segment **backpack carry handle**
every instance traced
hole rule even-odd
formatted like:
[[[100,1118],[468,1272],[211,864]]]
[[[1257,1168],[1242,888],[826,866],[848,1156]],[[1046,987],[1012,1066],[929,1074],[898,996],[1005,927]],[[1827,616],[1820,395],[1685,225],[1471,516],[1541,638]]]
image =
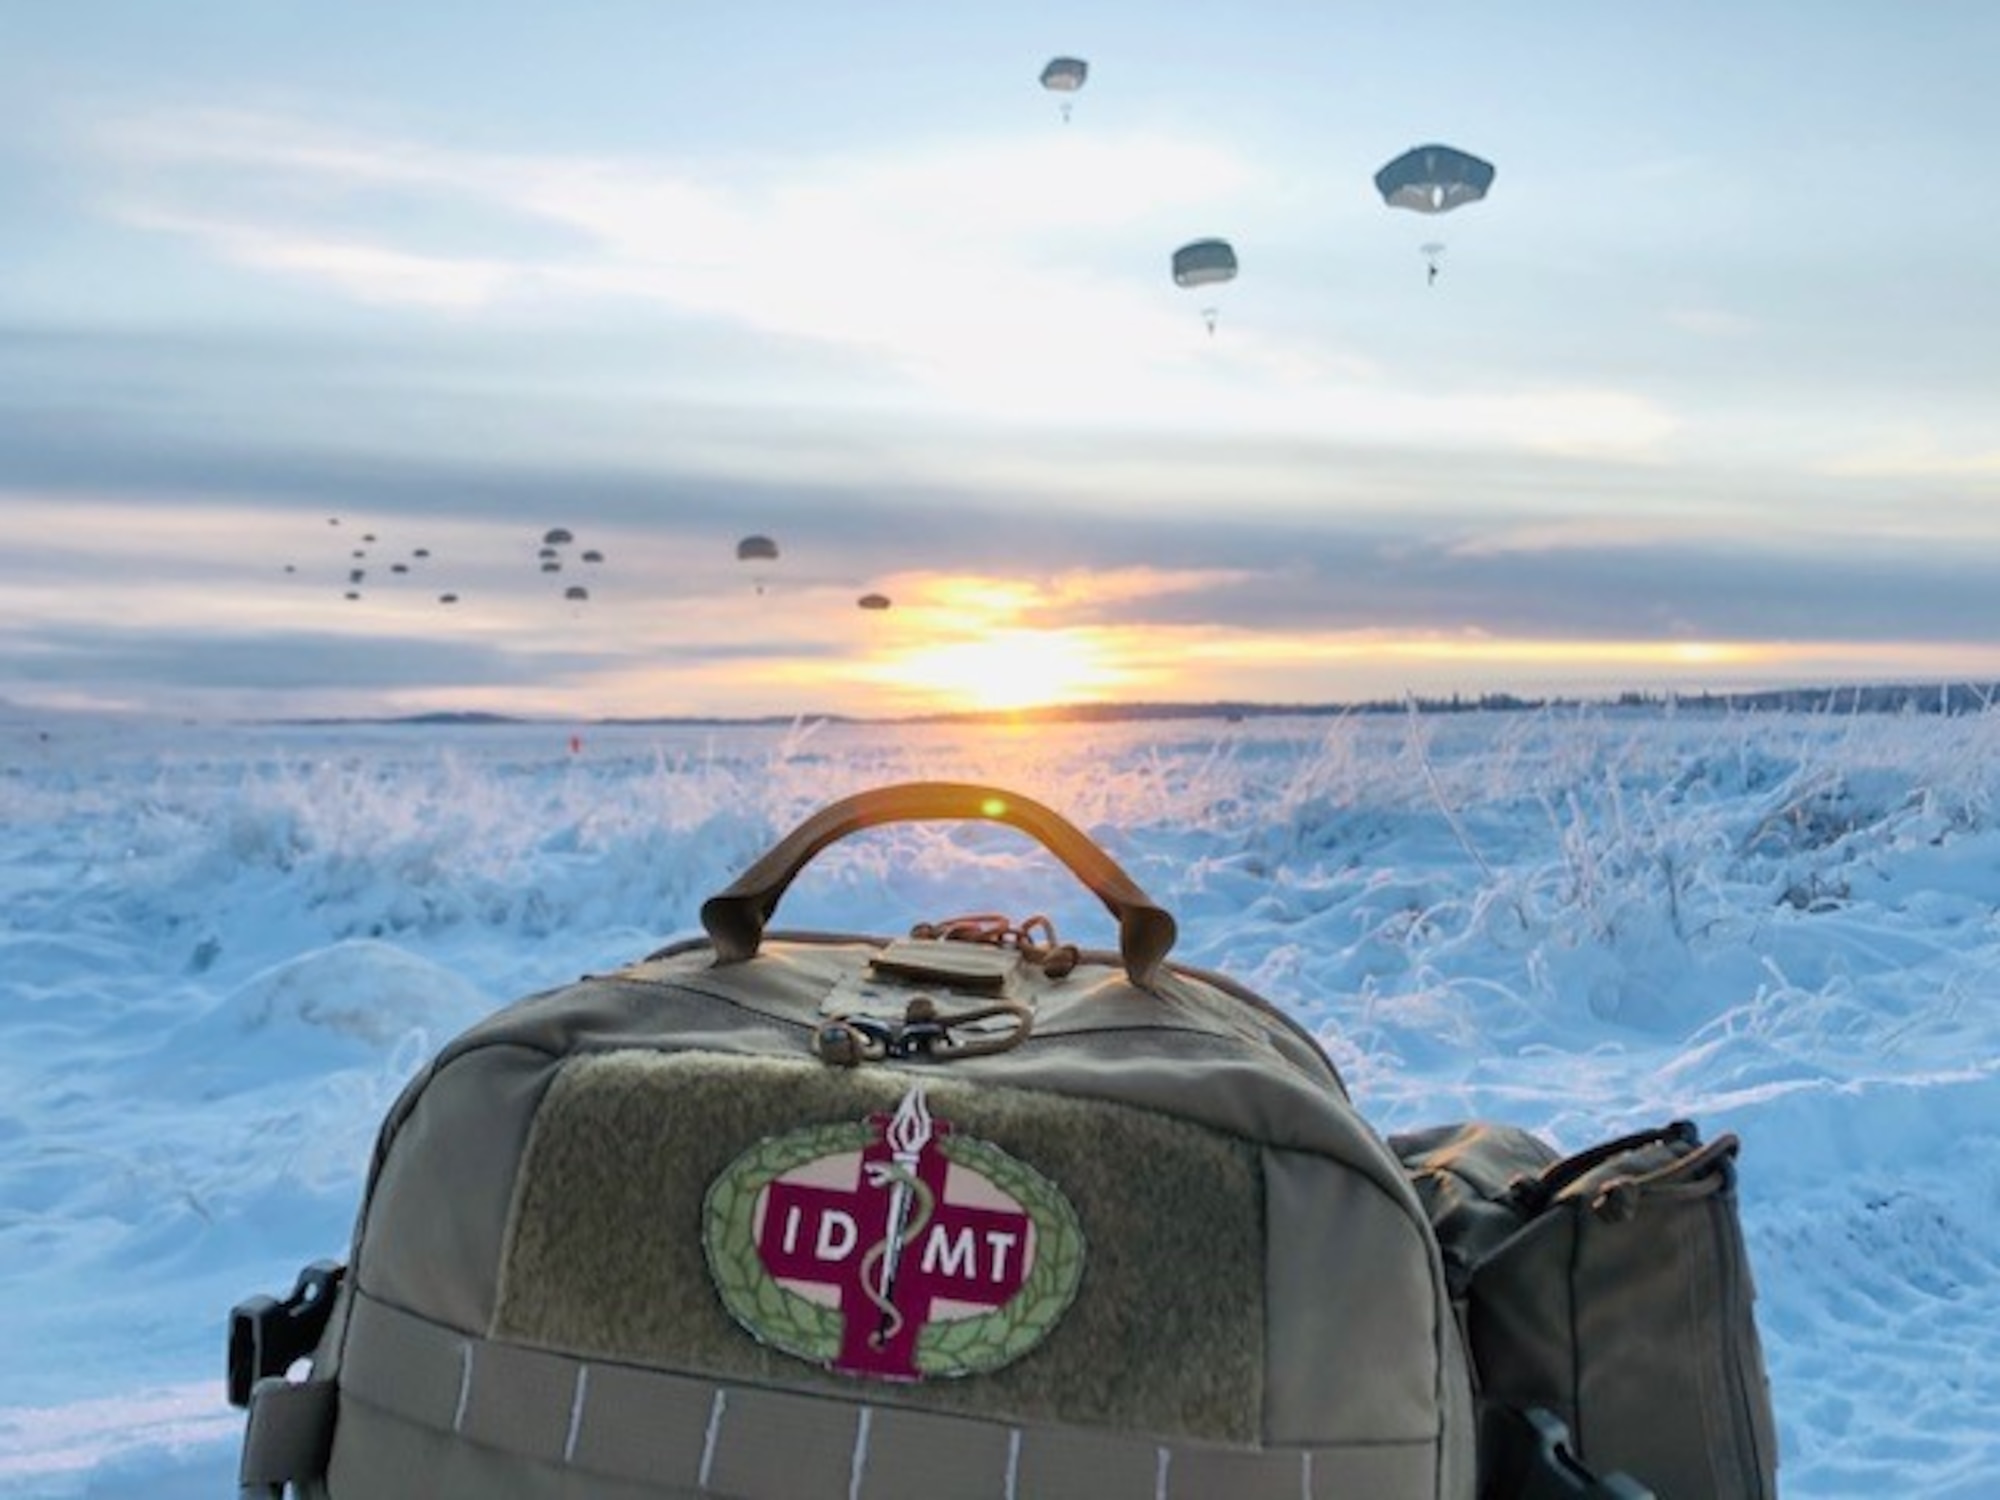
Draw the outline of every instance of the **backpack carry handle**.
[[[983,820],[1007,824],[1031,836],[1094,892],[1118,921],[1120,951],[1128,979],[1138,988],[1150,987],[1178,933],[1172,915],[1154,903],[1118,864],[1075,825],[1041,803],[993,787],[958,782],[912,782],[872,789],[829,804],[785,836],[723,891],[705,901],[699,914],[721,964],[744,962],[756,956],[766,926],[786,888],[819,851],[842,837],[890,821]]]

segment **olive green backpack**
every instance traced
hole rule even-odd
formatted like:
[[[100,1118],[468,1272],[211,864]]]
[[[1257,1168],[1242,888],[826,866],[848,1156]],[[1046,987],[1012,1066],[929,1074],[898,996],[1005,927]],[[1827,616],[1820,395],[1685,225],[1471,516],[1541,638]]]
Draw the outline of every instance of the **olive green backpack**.
[[[1097,1500],[1472,1500],[1476,1488],[1473,1390],[1436,1238],[1416,1188],[1308,1033],[1237,982],[1169,961],[1175,923],[1086,835],[1041,804],[984,786],[915,782],[832,803],[701,908],[706,936],[507,1007],[452,1041],[406,1089],[381,1129],[348,1258],[309,1267],[288,1299],[254,1298],[231,1319],[231,1388],[249,1410],[241,1474],[246,1493],[330,1500],[886,1500],[970,1496]],[[765,930],[791,880],[828,843],[879,823],[934,819],[999,821],[1039,840],[1117,919],[1118,952],[1077,951],[1040,918],[946,917],[901,938]]]

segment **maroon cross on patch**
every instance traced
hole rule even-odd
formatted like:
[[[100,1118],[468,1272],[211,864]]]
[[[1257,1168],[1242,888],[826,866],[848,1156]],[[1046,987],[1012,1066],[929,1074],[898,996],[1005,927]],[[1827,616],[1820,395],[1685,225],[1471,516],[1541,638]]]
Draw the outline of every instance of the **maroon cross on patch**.
[[[765,1270],[776,1279],[837,1287],[842,1321],[841,1347],[833,1369],[876,1378],[917,1381],[916,1344],[939,1299],[994,1309],[1021,1291],[1032,1254],[1032,1221],[1027,1213],[948,1202],[945,1193],[950,1164],[937,1144],[950,1126],[927,1115],[920,1086],[913,1088],[894,1115],[870,1116],[874,1137],[862,1153],[855,1188],[831,1188],[779,1178],[769,1183],[757,1248]]]

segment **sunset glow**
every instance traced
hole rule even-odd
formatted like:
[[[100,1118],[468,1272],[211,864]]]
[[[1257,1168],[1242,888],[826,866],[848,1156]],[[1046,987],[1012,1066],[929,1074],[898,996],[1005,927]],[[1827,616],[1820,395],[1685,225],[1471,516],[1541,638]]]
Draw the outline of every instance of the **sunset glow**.
[[[871,679],[918,700],[926,709],[999,711],[1086,701],[1114,694],[1130,682],[1135,673],[1113,661],[1106,646],[1093,632],[1013,629],[996,632],[985,638],[914,648],[866,672]]]
[[[0,67],[16,125],[0,167],[19,273],[0,280],[0,512],[0,703],[135,705],[178,716],[872,717],[1078,704],[1316,704],[1717,692],[1814,684],[2000,680],[1990,581],[2000,566],[1985,199],[2000,93],[1968,88],[1966,59],[1992,55],[2000,10],[1830,8],[1804,60],[1750,86],[1618,95],[1634,55],[1665,77],[1709,77],[1716,57],[1792,59],[1802,34],[1789,12],[1633,10],[1597,26],[1545,7],[1240,7],[1230,22],[1116,0],[1061,38],[1035,8],[858,10],[833,24],[811,6],[479,8],[404,3],[387,31],[334,8],[194,0],[106,24],[93,6],[17,6]],[[1374,174],[1419,137],[1489,160],[1493,191],[1430,223],[1383,198]],[[1842,157],[1839,194],[1744,141],[1867,141]],[[1241,274],[1192,289],[1172,274],[1177,245],[1226,240]],[[1056,46],[1090,54],[1089,84],[1058,112],[1036,69]],[[747,568],[735,549],[754,534],[779,554]],[[573,554],[538,555],[552,531],[574,532]]]

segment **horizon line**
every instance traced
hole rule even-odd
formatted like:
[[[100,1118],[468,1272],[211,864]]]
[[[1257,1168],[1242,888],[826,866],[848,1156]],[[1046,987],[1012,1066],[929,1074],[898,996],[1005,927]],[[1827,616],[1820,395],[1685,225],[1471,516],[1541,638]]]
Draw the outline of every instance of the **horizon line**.
[[[1935,681],[1924,683],[1866,683],[1731,690],[1622,690],[1614,694],[1528,696],[1502,691],[1440,696],[1410,694],[1394,699],[1286,703],[1260,700],[1091,700],[1008,709],[937,710],[918,714],[874,715],[807,710],[749,715],[701,714],[563,716],[475,710],[438,710],[399,714],[306,715],[234,721],[295,726],[355,724],[464,725],[579,724],[603,727],[760,727],[812,722],[877,726],[1119,722],[1178,719],[1312,717],[1413,712],[1428,714],[1531,711],[1553,707],[1795,709],[1831,710],[1844,706],[1850,712],[1983,712],[2000,704],[2000,682]]]

